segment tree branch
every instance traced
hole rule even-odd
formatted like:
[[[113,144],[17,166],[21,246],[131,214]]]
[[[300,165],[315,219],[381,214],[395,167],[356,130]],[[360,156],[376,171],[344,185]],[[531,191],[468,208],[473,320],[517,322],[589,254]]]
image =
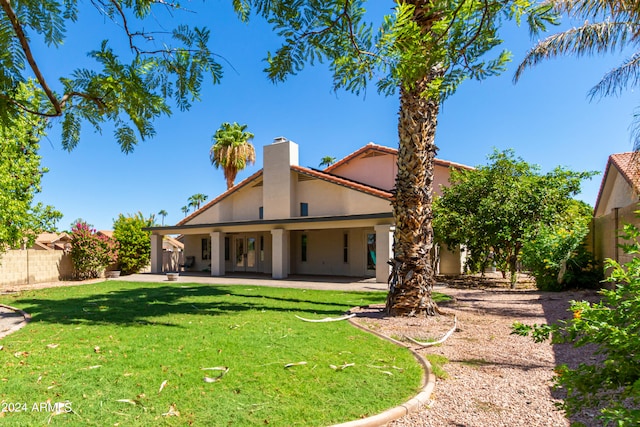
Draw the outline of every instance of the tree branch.
[[[15,12],[10,4],[10,0],[0,0],[0,4],[11,23],[15,33],[19,41],[26,58],[39,83],[55,110],[55,115],[39,114],[48,117],[62,116],[62,109],[60,103],[51,89],[48,85],[43,75],[36,62],[28,42],[27,38]],[[29,111],[18,103],[16,104],[21,106],[25,111]]]

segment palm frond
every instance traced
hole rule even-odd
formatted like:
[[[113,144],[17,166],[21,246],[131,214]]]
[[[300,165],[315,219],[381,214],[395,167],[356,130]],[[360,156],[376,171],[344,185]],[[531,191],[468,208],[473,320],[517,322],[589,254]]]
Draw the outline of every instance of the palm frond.
[[[637,86],[640,82],[640,52],[637,52],[620,66],[610,71],[602,78],[600,82],[589,91],[589,96],[591,100],[595,97],[600,97],[619,94],[629,87]]]
[[[585,23],[583,26],[552,35],[541,41],[529,51],[519,66],[514,77],[514,81],[518,81],[525,69],[532,67],[545,60],[565,55],[581,56],[606,53],[615,51],[619,48],[623,48],[640,30],[640,24],[633,22],[614,22],[606,21],[595,23]]]
[[[552,0],[550,2],[559,13],[566,14],[570,16],[599,20],[605,17],[609,17],[614,21],[636,21],[640,13],[640,0],[627,0],[623,1],[617,0]]]

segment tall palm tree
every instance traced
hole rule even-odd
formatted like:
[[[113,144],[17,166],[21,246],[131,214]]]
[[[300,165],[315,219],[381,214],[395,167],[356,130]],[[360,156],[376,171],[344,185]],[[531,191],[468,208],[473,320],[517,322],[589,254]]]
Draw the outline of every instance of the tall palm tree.
[[[214,143],[210,150],[210,155],[211,163],[217,168],[222,168],[227,184],[227,189],[234,187],[234,182],[238,172],[244,169],[248,163],[254,164],[256,156],[254,147],[250,142],[254,136],[252,133],[246,131],[247,125],[232,124],[225,122],[221,126],[215,133],[213,137]]]
[[[207,200],[208,196],[204,194],[200,193],[198,193],[189,197],[188,202],[188,207],[193,207],[195,211],[196,210],[200,209],[201,203]]]
[[[164,220],[168,213],[167,211],[163,209],[158,212],[158,215],[162,217],[162,226],[164,226]]]
[[[183,206],[181,209],[182,213],[183,212],[185,216],[186,217],[190,209],[189,206]]]
[[[558,12],[585,23],[578,27],[554,34],[538,42],[527,54],[518,68],[513,80],[517,82],[525,70],[547,59],[567,55],[580,56],[611,53],[631,47],[634,51],[622,64],[607,73],[589,92],[590,99],[619,94],[628,88],[639,85],[640,81],[640,14],[640,8],[636,0],[550,0],[550,3]],[[631,134],[635,150],[640,150],[640,111],[636,110],[631,128]]]

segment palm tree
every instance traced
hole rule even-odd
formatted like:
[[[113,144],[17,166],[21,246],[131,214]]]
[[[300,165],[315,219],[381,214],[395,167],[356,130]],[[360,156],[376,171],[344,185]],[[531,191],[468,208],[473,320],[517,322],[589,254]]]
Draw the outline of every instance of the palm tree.
[[[190,209],[189,206],[183,206],[181,209],[182,213],[183,212],[185,216],[186,217]]]
[[[331,156],[324,156],[319,164],[319,167],[323,167],[323,166],[327,167],[332,165],[336,160],[336,158]]]
[[[168,215],[167,211],[163,209],[158,212],[158,215],[162,217],[162,226],[164,226],[164,220],[167,215]]]
[[[517,82],[525,70],[547,59],[568,55],[579,56],[610,53],[632,47],[635,51],[622,64],[607,73],[589,92],[590,99],[619,94],[629,87],[637,86],[640,82],[640,50],[638,50],[638,41],[640,37],[640,9],[636,0],[551,0],[551,5],[560,13],[584,22],[581,26],[554,34],[538,42],[527,54],[517,70],[513,80]],[[631,128],[631,134],[635,150],[640,150],[640,112],[636,111]]]
[[[378,31],[374,34],[372,24],[365,22],[365,1],[320,2],[309,0],[290,2],[275,2],[268,0],[246,0],[235,5],[242,18],[248,19],[248,5],[270,22],[280,34],[286,34],[282,46],[268,57],[267,75],[274,81],[282,81],[300,71],[304,64],[326,59],[333,74],[334,89],[345,89],[357,93],[366,91],[367,83],[375,80],[379,91],[389,95],[400,91],[400,110],[398,120],[398,171],[392,204],[395,225],[393,275],[397,279],[390,288],[387,301],[387,312],[393,315],[434,315],[439,311],[431,296],[435,279],[429,253],[433,246],[432,209],[436,126],[441,103],[466,79],[480,80],[500,73],[509,59],[509,53],[495,49],[500,45],[499,28],[505,20],[526,20],[532,34],[545,29],[545,24],[556,21],[554,13],[546,5],[530,0],[389,0],[389,7],[395,6],[392,13],[383,17]],[[485,58],[488,52],[496,54],[491,58]]]
[[[210,150],[210,155],[211,163],[217,168],[222,168],[227,182],[227,189],[233,187],[237,173],[245,168],[248,163],[254,164],[256,156],[254,147],[249,141],[253,139],[254,135],[246,131],[247,125],[240,125],[237,123],[230,124],[225,122],[221,126],[214,134],[213,139],[215,141]]]
[[[200,209],[201,203],[207,200],[208,196],[204,194],[200,193],[198,193],[189,197],[188,202],[188,207],[193,207],[195,211],[196,210]]]

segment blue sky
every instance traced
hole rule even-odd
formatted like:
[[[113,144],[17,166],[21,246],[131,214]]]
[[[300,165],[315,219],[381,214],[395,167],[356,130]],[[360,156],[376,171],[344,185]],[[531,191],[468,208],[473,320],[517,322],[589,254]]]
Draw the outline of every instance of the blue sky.
[[[174,224],[185,216],[180,209],[194,193],[205,193],[211,200],[226,189],[223,173],[210,164],[211,137],[222,122],[237,122],[248,125],[248,130],[255,134],[256,164],[239,173],[236,183],[262,167],[262,146],[272,143],[274,137],[284,136],[300,144],[300,165],[317,167],[323,156],[343,157],[370,142],[392,147],[397,147],[397,116],[399,105],[397,96],[381,97],[372,86],[365,96],[331,91],[331,76],[323,65],[308,68],[284,83],[273,85],[262,71],[266,52],[278,48],[278,39],[264,22],[255,17],[247,26],[237,21],[227,0],[215,0],[207,3],[188,3],[186,7],[198,12],[175,15],[193,25],[207,25],[212,31],[212,49],[220,56],[226,72],[220,85],[205,87],[201,102],[195,103],[190,111],[162,118],[156,122],[157,136],[140,144],[131,155],[123,155],[108,128],[98,135],[86,126],[79,146],[69,154],[60,147],[59,126],[55,125],[41,142],[42,164],[50,170],[42,179],[43,190],[36,199],[54,206],[65,215],[58,225],[60,229],[68,229],[72,221],[80,217],[100,229],[110,229],[118,214],[142,213],[148,215],[166,209],[165,225]],[[484,164],[491,151],[511,148],[527,162],[539,165],[546,172],[559,165],[578,171],[603,171],[609,154],[632,150],[628,129],[638,100],[632,90],[618,97],[589,102],[587,92],[605,72],[620,63],[625,54],[596,58],[566,58],[549,61],[526,72],[520,82],[514,85],[512,79],[515,68],[533,42],[525,29],[508,25],[503,33],[504,47],[513,52],[513,61],[503,75],[480,82],[466,81],[442,106],[436,138],[439,158],[472,166]],[[97,47],[100,40],[107,37],[116,44],[121,35],[111,22],[105,22],[90,10],[82,10],[81,24],[70,28],[65,45],[58,50],[38,49],[35,56],[54,87],[56,78],[87,62],[86,52]],[[593,206],[596,200],[601,174],[584,183],[580,198]],[[390,8],[378,1],[370,1],[377,16]]]

